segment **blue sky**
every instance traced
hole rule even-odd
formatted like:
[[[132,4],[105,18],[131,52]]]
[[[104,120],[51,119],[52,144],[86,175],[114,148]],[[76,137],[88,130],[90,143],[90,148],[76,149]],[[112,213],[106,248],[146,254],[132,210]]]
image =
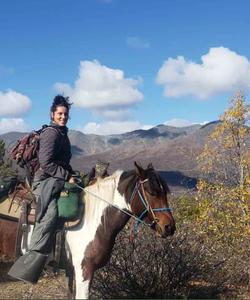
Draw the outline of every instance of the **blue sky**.
[[[71,119],[68,124],[69,128],[80,130],[85,133],[106,134],[125,132],[140,128],[148,128],[162,123],[178,126],[216,120],[228,106],[228,102],[237,90],[241,89],[249,100],[250,77],[250,2],[246,0],[78,0],[71,1],[61,0],[16,0],[0,1],[0,133],[11,131],[25,131],[39,128],[43,124],[49,122],[49,110],[53,97],[59,93],[69,96],[74,104],[71,111]]]

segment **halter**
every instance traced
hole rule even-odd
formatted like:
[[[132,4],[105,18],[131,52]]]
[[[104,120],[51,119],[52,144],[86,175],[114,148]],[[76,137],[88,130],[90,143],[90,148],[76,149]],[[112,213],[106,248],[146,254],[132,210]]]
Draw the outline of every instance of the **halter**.
[[[144,183],[148,182],[149,180],[147,177],[146,179],[137,181],[136,183],[133,191],[128,202],[131,204],[136,194],[137,193],[145,209],[142,212],[138,217],[134,226],[134,231],[137,232],[138,228],[141,223],[145,223],[143,219],[148,212],[152,215],[153,219],[152,223],[150,224],[147,223],[150,227],[152,227],[159,222],[159,219],[155,216],[155,212],[163,212],[163,211],[167,212],[171,212],[173,210],[172,209],[168,207],[158,208],[152,208],[147,199],[144,186]],[[142,192],[141,194],[140,188],[141,186]]]

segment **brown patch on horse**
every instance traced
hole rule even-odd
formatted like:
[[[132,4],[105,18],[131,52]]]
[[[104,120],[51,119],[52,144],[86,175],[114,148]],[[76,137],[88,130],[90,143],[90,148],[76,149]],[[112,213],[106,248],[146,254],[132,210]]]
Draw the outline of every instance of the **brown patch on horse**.
[[[92,280],[92,277],[95,270],[102,267],[106,264],[110,257],[112,249],[114,245],[116,236],[119,231],[123,228],[129,219],[130,217],[113,207],[110,206],[105,209],[101,219],[101,222],[96,231],[94,239],[89,243],[85,250],[84,257],[82,261],[82,268],[83,276],[84,280]]]

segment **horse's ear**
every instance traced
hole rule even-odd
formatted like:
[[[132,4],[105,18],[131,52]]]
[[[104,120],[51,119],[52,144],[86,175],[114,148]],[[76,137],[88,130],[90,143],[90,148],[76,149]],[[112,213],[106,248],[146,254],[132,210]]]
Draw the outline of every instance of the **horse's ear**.
[[[140,165],[136,163],[136,160],[134,163],[135,167],[135,171],[138,176],[142,179],[144,179],[146,176],[145,171]]]
[[[147,169],[154,169],[153,164],[151,163],[149,163],[147,167]]]

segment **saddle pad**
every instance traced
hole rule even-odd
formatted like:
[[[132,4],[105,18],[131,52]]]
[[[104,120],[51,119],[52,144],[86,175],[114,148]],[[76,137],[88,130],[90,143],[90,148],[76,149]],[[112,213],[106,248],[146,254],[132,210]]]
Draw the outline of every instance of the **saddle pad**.
[[[0,201],[0,214],[11,217],[16,218],[18,219],[20,215],[21,211],[21,207],[18,202],[17,204],[14,200],[11,205],[11,201],[12,199],[7,196],[4,196]],[[10,206],[11,208],[9,212],[9,210]]]

